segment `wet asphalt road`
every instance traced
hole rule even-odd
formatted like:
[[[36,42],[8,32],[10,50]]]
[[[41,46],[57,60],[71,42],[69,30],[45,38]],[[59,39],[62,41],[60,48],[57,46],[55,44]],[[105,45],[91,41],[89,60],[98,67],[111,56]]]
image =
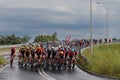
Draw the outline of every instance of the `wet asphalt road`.
[[[40,73],[28,71],[27,70],[23,70],[18,67],[17,63],[16,63],[12,66],[15,66],[11,68],[8,64],[5,68],[5,70],[4,68],[1,72],[0,70],[0,80],[46,80],[41,76],[38,74]]]
[[[111,79],[107,79],[94,76],[87,73],[81,70],[76,66],[74,71],[68,72],[67,70],[65,71],[59,72],[61,73],[57,72],[46,71],[46,73],[57,80],[113,80]]]
[[[38,72],[33,72],[25,70],[20,69],[17,64],[18,63],[14,63],[13,67],[14,66],[12,69],[8,64],[3,70],[0,71],[0,80],[47,80],[45,78],[41,76]],[[94,76],[87,73],[81,70],[76,66],[75,69],[75,71],[67,72],[69,71],[64,71],[60,72],[60,73],[56,71],[57,72],[46,71],[44,72],[56,80],[109,80],[111,79],[106,79]]]

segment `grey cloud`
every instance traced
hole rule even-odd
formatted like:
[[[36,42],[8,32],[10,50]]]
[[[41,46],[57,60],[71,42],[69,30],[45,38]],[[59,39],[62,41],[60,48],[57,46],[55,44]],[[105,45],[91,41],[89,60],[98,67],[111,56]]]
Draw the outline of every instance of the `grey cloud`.
[[[85,35],[87,37],[89,37],[89,16],[90,18],[89,11],[89,1],[87,0],[68,0],[59,0],[60,1],[54,0],[14,0],[8,1],[8,3],[5,2],[8,0],[1,0],[0,3],[0,24],[1,24],[0,28],[1,34],[6,33],[15,33],[21,35],[25,34],[34,35],[41,33],[50,34],[56,31],[57,32],[58,32],[60,37],[72,34],[78,37]],[[110,32],[110,36],[115,36],[112,34],[119,33],[120,28],[119,25],[120,25],[119,20],[120,22],[119,5],[120,1],[118,0],[94,0],[93,3],[93,25],[94,37],[98,36],[99,35],[98,33],[106,34],[105,33],[105,8],[101,6],[98,7],[95,3],[99,1],[107,3],[109,8],[110,13],[109,14],[109,29],[111,33]]]

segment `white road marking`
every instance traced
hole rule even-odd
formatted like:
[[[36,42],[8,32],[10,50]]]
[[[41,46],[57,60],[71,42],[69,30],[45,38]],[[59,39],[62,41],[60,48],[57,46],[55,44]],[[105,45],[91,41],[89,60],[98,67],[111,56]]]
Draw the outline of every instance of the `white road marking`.
[[[38,69],[39,74],[44,78],[47,80],[57,80],[53,78],[46,74],[43,69],[40,70]]]
[[[49,79],[44,75],[43,76],[42,72],[38,69],[39,74],[44,78],[47,80],[51,80]]]
[[[51,80],[57,80],[53,78],[44,72],[43,68],[42,70],[43,74]]]

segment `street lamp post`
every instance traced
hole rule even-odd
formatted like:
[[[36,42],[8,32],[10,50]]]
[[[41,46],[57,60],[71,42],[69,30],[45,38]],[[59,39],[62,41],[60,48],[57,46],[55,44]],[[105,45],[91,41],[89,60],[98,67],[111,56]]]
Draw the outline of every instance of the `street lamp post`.
[[[108,8],[106,4],[104,3],[97,2],[96,4],[101,5],[99,4],[105,5],[106,11],[106,32],[107,44],[108,46],[109,41],[109,37],[108,33],[109,35],[108,30]]]
[[[92,34],[93,36],[92,31],[92,0],[90,0],[90,41],[91,47],[90,45],[91,49],[91,53],[93,53],[93,38]]]
[[[108,46],[109,40],[109,36],[108,33],[109,35],[108,30],[108,7],[106,7],[106,32],[107,44]]]

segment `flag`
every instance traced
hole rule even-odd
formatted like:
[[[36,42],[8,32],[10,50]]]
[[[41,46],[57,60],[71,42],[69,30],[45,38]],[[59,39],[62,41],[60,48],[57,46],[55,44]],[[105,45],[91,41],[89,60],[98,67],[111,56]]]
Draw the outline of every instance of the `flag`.
[[[71,35],[67,36],[65,40],[68,42],[70,41]]]

